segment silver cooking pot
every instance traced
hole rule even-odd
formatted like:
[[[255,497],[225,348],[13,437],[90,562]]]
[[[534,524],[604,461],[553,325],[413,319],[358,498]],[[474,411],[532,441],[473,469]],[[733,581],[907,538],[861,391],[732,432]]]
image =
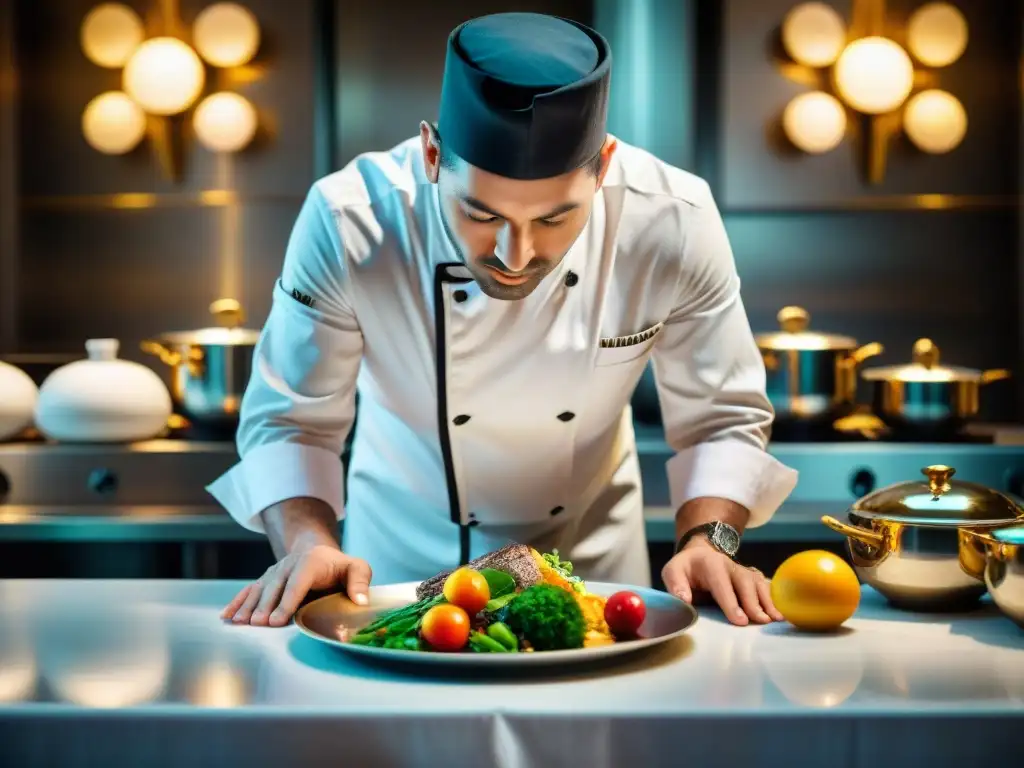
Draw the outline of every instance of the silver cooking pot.
[[[165,333],[141,343],[142,350],[157,357],[172,368],[171,394],[176,410],[194,425],[215,430],[231,431],[237,426],[241,401],[249,381],[255,347],[260,335],[259,331],[240,327],[244,317],[240,304],[233,299],[221,299],[210,305],[217,326],[193,331]]]
[[[983,385],[1010,377],[1010,372],[1002,369],[980,371],[967,368],[939,365],[940,355],[939,348],[929,339],[923,338],[914,342],[912,364],[864,369],[862,376],[872,387],[872,410],[889,427],[902,430],[957,431],[975,418],[980,408],[980,392]]]
[[[830,423],[851,413],[856,405],[858,367],[863,361],[884,351],[881,344],[872,343],[861,346],[851,337],[807,331],[811,317],[804,308],[791,306],[782,308],[777,316],[781,331],[755,336],[765,364],[767,379],[767,392],[775,411],[777,422]]]

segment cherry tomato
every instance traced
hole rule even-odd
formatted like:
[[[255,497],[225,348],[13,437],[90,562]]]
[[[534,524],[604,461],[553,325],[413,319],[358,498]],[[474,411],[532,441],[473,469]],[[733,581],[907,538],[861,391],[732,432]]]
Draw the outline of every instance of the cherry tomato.
[[[490,597],[489,586],[484,576],[479,571],[466,567],[462,567],[453,572],[446,580],[443,589],[444,596],[448,603],[462,607],[471,617],[483,610]]]
[[[604,618],[613,634],[618,637],[628,637],[635,636],[646,616],[646,607],[639,595],[630,591],[621,591],[610,596],[606,602],[604,612]]]
[[[470,617],[464,609],[456,605],[443,603],[430,608],[423,617],[420,630],[424,640],[436,651],[448,652],[461,650],[467,643],[470,631]]]

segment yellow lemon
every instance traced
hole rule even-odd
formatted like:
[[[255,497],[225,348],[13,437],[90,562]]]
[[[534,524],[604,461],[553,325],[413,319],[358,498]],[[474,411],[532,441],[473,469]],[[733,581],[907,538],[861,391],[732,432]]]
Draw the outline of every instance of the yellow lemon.
[[[854,571],[842,558],[824,550],[810,550],[795,554],[784,561],[776,571],[771,581],[771,595],[773,603],[786,620],[799,629],[810,631],[829,631],[838,628],[855,613],[860,601],[860,584]]]

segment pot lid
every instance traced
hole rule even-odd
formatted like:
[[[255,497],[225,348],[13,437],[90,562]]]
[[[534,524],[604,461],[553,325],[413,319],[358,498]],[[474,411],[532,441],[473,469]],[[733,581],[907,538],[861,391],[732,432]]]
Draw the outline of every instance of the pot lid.
[[[857,341],[852,337],[807,331],[810,321],[810,314],[803,307],[787,306],[779,311],[776,317],[782,331],[760,334],[755,337],[758,345],[763,350],[847,350],[857,347]]]
[[[239,301],[232,299],[219,299],[210,305],[209,310],[216,322],[216,326],[190,331],[178,331],[161,334],[159,339],[170,344],[231,346],[256,344],[260,336],[260,331],[240,327],[246,317]]]
[[[865,380],[874,381],[915,382],[919,383],[942,382],[978,382],[985,383],[1010,377],[1009,371],[995,370],[984,371],[962,367],[940,365],[940,352],[938,347],[931,339],[921,338],[915,342],[912,352],[912,363],[900,365],[886,366],[864,369],[862,375]]]
[[[931,465],[921,470],[926,479],[890,485],[865,496],[852,505],[851,513],[863,518],[932,526],[955,526],[965,524],[996,525],[1020,520],[1024,523],[1024,507],[1008,495],[978,484],[952,480],[955,468],[943,465]]]

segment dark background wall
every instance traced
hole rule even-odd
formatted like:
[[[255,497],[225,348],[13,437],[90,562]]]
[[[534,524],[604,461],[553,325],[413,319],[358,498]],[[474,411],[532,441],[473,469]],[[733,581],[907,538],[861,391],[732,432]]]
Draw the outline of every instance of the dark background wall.
[[[949,362],[980,367],[1008,366],[1024,376],[1019,266],[1024,258],[1024,227],[1021,223],[1021,3],[1016,0],[959,1],[971,27],[965,56],[939,75],[941,86],[957,93],[969,110],[966,142],[947,158],[924,157],[901,141],[892,149],[886,183],[874,190],[860,181],[857,154],[849,142],[825,157],[793,156],[776,143],[771,126],[799,87],[781,76],[771,59],[777,27],[792,0],[556,0],[402,3],[391,0],[246,0],[262,25],[264,44],[245,81],[233,85],[257,105],[265,129],[257,145],[236,158],[220,160],[194,144],[187,149],[184,179],[176,185],[161,178],[145,144],[127,158],[107,158],[87,147],[78,125],[87,100],[118,83],[118,75],[89,64],[78,45],[78,28],[93,0],[15,0],[0,8],[0,352],[77,352],[88,336],[118,336],[131,357],[141,337],[163,330],[203,326],[209,301],[228,293],[244,301],[253,326],[263,321],[292,220],[311,181],[363,151],[386,148],[416,132],[418,120],[434,118],[446,36],[460,20],[496,10],[546,10],[593,23],[612,39],[616,60],[611,121],[613,132],[711,180],[727,221],[755,330],[772,330],[779,307],[796,302],[810,309],[815,327],[886,344],[885,362],[904,361],[917,336],[933,337]],[[1018,416],[1013,386],[995,385],[986,416],[1003,420]],[[918,0],[889,0],[894,34]],[[154,193],[142,207],[126,207],[119,193]],[[191,21],[205,0],[181,0],[181,16]],[[922,201],[939,199],[944,210],[923,209]],[[131,0],[145,14],[156,1]],[[835,0],[835,7],[847,15],[849,2]]]

